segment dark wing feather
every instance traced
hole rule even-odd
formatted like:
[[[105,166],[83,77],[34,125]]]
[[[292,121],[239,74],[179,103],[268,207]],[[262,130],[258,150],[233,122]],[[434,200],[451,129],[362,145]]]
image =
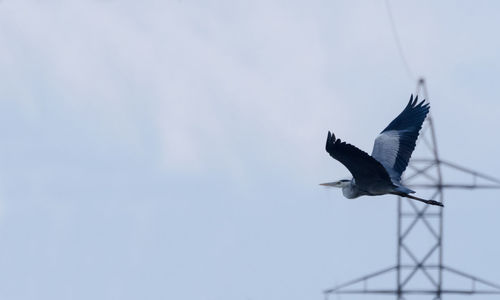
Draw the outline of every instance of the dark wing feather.
[[[392,178],[399,181],[402,173],[405,171],[412,153],[414,151],[419,132],[426,117],[429,112],[430,106],[424,100],[418,103],[418,95],[414,100],[412,95],[409,102],[405,108],[381,133],[375,141],[372,156],[386,168]]]
[[[381,163],[363,151],[352,145],[335,138],[335,135],[328,132],[326,144],[326,151],[335,159],[341,163],[350,171],[354,178],[357,185],[366,187],[371,186],[375,183],[383,181],[387,183],[391,183],[389,175]]]

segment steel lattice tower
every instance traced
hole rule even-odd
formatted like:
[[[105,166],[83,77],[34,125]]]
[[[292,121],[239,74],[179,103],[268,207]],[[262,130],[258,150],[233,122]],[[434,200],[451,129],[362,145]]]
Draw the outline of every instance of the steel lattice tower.
[[[496,284],[447,266],[443,264],[443,208],[422,204],[409,199],[398,198],[397,213],[397,252],[396,265],[387,268],[361,277],[324,291],[325,299],[329,299],[332,294],[372,294],[395,295],[397,300],[407,299],[413,295],[427,295],[433,299],[442,299],[442,295],[449,294],[500,294],[500,285]],[[419,144],[424,144],[428,153],[429,158],[419,158],[411,159],[403,182],[411,188],[426,189],[429,193],[429,198],[444,202],[443,190],[448,189],[500,189],[500,180],[460,166],[440,158],[437,146],[437,141],[432,117],[429,115],[420,135]],[[470,287],[448,288],[443,288],[443,275],[447,273],[470,281]],[[448,183],[444,181],[442,172],[445,168],[467,175],[471,181],[467,183]],[[396,283],[392,288],[368,288],[368,283],[384,276],[392,276],[395,275]],[[417,94],[423,94],[425,100],[429,98],[424,78],[418,80],[417,87]],[[431,242],[419,249],[410,240],[416,236],[421,239],[429,240]],[[421,242],[417,245],[422,246]]]

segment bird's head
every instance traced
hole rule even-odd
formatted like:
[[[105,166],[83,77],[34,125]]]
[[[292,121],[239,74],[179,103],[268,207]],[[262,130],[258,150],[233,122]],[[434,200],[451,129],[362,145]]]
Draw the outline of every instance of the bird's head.
[[[322,183],[319,185],[330,187],[335,187],[342,188],[348,186],[352,180],[343,179],[334,182]]]

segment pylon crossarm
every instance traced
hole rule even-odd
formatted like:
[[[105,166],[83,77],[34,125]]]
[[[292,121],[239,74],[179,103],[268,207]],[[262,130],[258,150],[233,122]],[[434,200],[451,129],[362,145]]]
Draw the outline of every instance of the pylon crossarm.
[[[394,296],[392,295],[398,294],[398,290],[388,289],[369,289],[365,290],[347,290],[339,292],[334,292],[337,294],[382,294],[389,295]],[[445,289],[440,291],[440,294],[468,295],[476,294],[489,295],[496,295],[500,294],[500,292],[495,291],[479,290],[449,290]],[[414,290],[405,290],[400,292],[401,295],[431,295],[436,293],[436,290],[424,289],[420,290],[416,289]],[[328,296],[328,294],[325,295]]]
[[[344,288],[363,282],[366,284],[366,281],[370,279],[384,274],[390,272],[394,270],[396,270],[396,266],[392,266],[392,267],[387,268],[367,275],[350,281],[343,284],[338,285],[335,287],[324,291],[324,294],[337,293],[342,293],[345,291],[340,291]],[[365,285],[365,288],[362,290],[367,290]]]
[[[481,173],[475,171],[458,165],[450,162],[441,160],[440,163],[451,168],[464,172],[469,173],[474,176],[478,178],[481,178],[489,181],[494,182],[500,185],[500,179]]]
[[[411,160],[412,163],[428,163],[432,164],[437,163],[450,168],[456,170],[469,174],[476,178],[479,178],[484,179],[491,182],[491,183],[495,183],[500,186],[500,179],[484,174],[468,168],[460,166],[454,163],[444,160],[440,160],[436,161],[435,159],[428,159],[416,158]]]
[[[339,292],[334,292],[337,294],[386,294],[393,295],[398,293],[398,290],[386,289],[369,289],[365,290],[347,290]],[[492,295],[496,295],[500,294],[500,292],[495,291],[479,290],[450,290],[444,289],[440,291],[440,294],[470,295],[473,294]],[[434,290],[421,289],[421,290],[416,289],[414,290],[407,290],[401,291],[402,295],[408,294],[417,295],[425,295],[434,294],[437,292]]]
[[[460,183],[456,184],[452,183],[454,184],[410,184],[406,185],[410,188],[423,189],[434,189],[438,188],[457,189],[500,189],[500,185],[488,184],[462,184]]]
[[[500,285],[493,283],[477,277],[458,270],[446,266],[442,266],[443,270],[450,272],[455,274],[469,279],[472,280],[473,286],[471,290],[476,291],[475,287],[475,283],[480,283],[484,285],[492,288],[496,290],[491,292],[499,293],[500,295]]]
[[[478,290],[443,290],[439,293],[444,294],[463,294],[470,295],[475,294],[492,295],[496,295],[500,294],[500,291],[496,291]]]

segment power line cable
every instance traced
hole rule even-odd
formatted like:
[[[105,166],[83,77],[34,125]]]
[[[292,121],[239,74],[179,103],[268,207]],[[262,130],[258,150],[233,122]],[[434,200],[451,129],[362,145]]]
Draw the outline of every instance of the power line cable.
[[[407,73],[407,74],[410,78],[410,79],[415,81],[416,79],[408,62],[404,53],[403,49],[397,30],[393,16],[392,11],[389,0],[386,0],[385,2],[391,26],[392,33],[397,46],[398,50],[400,56]]]

